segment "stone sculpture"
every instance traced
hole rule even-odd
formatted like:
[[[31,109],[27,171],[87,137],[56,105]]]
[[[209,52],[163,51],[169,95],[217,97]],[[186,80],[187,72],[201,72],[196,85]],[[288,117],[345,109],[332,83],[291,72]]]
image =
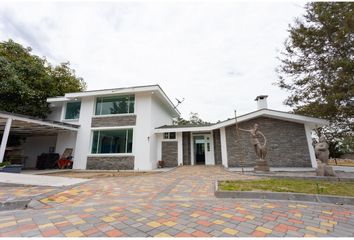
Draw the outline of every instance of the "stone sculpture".
[[[259,158],[259,160],[257,160],[256,165],[254,169],[256,171],[269,171],[269,166],[266,160],[265,159],[267,153],[266,142],[267,142],[266,138],[262,132],[258,130],[259,126],[256,122],[253,127],[254,128],[248,129],[250,130],[240,128],[238,129],[242,131],[249,132],[251,135],[251,142],[254,148],[256,154]],[[262,145],[259,139],[261,136],[264,140],[263,144]]]
[[[332,167],[330,166],[328,166],[329,152],[329,146],[324,136],[323,135],[319,138],[319,142],[315,144],[315,153],[317,161],[317,164],[318,166],[316,170],[316,175],[319,176],[335,176],[335,173]]]

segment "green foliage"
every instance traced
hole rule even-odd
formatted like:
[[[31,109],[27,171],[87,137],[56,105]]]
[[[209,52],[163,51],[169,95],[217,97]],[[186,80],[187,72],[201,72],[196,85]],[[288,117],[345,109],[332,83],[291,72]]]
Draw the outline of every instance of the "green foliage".
[[[198,113],[191,112],[189,116],[189,120],[184,119],[180,117],[176,120],[174,122],[175,125],[202,125],[209,124],[209,123],[204,121],[200,118]]]
[[[0,110],[45,118],[49,112],[49,108],[46,99],[49,97],[63,95],[67,92],[71,92],[82,91],[86,88],[86,84],[83,79],[76,76],[74,70],[71,69],[69,63],[63,63],[54,67],[49,64],[45,58],[41,58],[31,53],[32,49],[29,47],[26,48],[11,40],[0,42]]]
[[[343,154],[347,153],[351,153],[354,152],[354,136],[350,135],[346,135],[348,136],[345,136],[341,142],[341,143],[340,147],[339,147],[342,153]]]
[[[353,19],[354,11],[354,2],[313,2],[306,4],[305,8],[306,12],[302,18],[296,19],[295,23],[289,26],[289,37],[285,43],[285,51],[283,51],[280,58],[281,64],[277,70],[279,74],[279,79],[276,84],[281,88],[288,91],[290,95],[285,101],[286,105],[293,107],[295,113],[327,119],[330,121],[330,126],[317,130],[324,133],[329,141],[341,143],[346,136],[353,136],[354,126],[354,46],[354,23]]]
[[[5,161],[0,163],[0,168],[3,168],[12,164],[11,163],[10,161]]]

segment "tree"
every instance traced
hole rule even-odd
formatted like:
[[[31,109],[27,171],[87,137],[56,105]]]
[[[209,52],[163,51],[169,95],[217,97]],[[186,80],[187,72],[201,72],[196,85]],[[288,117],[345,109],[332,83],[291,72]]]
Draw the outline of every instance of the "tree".
[[[209,123],[204,121],[200,118],[198,113],[191,112],[190,111],[189,120],[184,119],[180,117],[175,121],[174,122],[175,125],[202,125],[209,124]]]
[[[354,24],[353,18],[354,12],[354,2],[312,2],[305,5],[305,14],[300,18],[296,19],[294,24],[289,26],[289,37],[285,42],[285,49],[281,54],[280,58],[281,63],[278,69],[279,78],[276,84],[282,89],[287,90],[291,95],[283,102],[289,106],[293,107],[294,112],[300,114],[327,119],[330,121],[330,126],[316,131],[325,134],[328,140],[333,143],[340,141],[349,136],[353,137],[354,103],[354,34],[353,32]]]
[[[26,48],[11,40],[0,42],[0,110],[10,112],[45,118],[50,111],[48,104],[45,100],[49,97],[63,95],[68,92],[82,91],[86,88],[86,84],[83,79],[76,76],[74,70],[71,69],[69,63],[63,63],[57,66],[53,67],[45,58],[41,58],[31,53],[32,49],[29,47]]]

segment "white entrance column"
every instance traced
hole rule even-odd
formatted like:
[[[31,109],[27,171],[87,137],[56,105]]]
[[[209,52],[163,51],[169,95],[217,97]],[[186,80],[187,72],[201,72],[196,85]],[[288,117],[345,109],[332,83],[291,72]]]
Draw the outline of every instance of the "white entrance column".
[[[2,163],[4,159],[5,150],[7,145],[8,138],[10,131],[12,122],[12,118],[8,118],[6,122],[6,124],[4,130],[0,147],[0,163]]]
[[[305,127],[305,131],[308,145],[309,152],[312,166],[312,168],[317,168],[317,162],[313,145],[312,144],[312,133],[311,129],[309,125],[305,124],[304,127]]]
[[[178,136],[176,136],[178,144],[178,166],[183,165],[183,133],[181,132],[177,132],[176,135]]]
[[[221,128],[220,129],[220,135],[221,151],[222,161],[222,165],[227,168],[228,166],[228,161],[227,150],[226,137],[225,128],[223,127]]]

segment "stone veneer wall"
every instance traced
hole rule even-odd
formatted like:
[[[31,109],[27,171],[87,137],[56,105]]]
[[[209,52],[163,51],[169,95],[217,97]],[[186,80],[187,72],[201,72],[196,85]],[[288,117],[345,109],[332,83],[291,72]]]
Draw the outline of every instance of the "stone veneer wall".
[[[123,126],[131,126],[136,125],[136,115],[124,115],[126,116],[121,116],[93,117],[92,120],[91,127],[104,127]]]
[[[183,148],[183,165],[191,165],[191,140],[191,133],[189,132],[183,132],[182,138],[183,144],[182,142]]]
[[[165,166],[168,167],[174,167],[178,166],[178,142],[176,141],[163,141],[162,144],[162,159],[165,163]]]
[[[96,156],[94,157],[88,157],[87,160],[87,164],[86,169],[103,170],[133,170],[134,168],[134,156],[108,156],[106,157]]]
[[[217,130],[213,130],[213,134],[214,148],[214,153],[215,165],[222,165],[221,147],[220,132],[220,131],[218,128]]]
[[[259,130],[264,134],[267,139],[267,146],[268,152],[266,158],[271,167],[311,167],[311,163],[304,125],[297,123],[263,117],[258,117],[260,118],[253,119],[246,122],[239,123],[239,127],[245,129],[250,129],[255,123],[259,123]],[[235,125],[232,125],[225,128],[226,134],[228,165],[230,167],[239,167],[240,161],[242,154],[242,148],[245,161],[244,166],[247,167],[254,167],[257,157],[252,146],[249,133],[240,131],[240,144],[237,144],[236,131]]]

